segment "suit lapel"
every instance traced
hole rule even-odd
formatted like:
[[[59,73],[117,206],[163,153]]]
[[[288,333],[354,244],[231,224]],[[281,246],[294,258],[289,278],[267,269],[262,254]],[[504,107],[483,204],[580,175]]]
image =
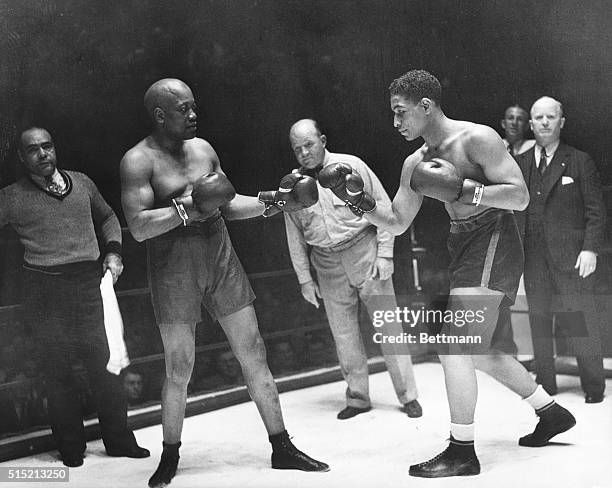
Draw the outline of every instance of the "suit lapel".
[[[533,148],[524,153],[523,157],[519,158],[519,165],[524,177],[525,182],[528,189],[530,188],[531,172],[531,168],[535,166],[535,152]]]
[[[566,146],[562,144],[560,144],[548,168],[544,175],[543,189],[544,197],[547,198],[550,192],[559,179],[563,174],[565,170],[569,153]]]

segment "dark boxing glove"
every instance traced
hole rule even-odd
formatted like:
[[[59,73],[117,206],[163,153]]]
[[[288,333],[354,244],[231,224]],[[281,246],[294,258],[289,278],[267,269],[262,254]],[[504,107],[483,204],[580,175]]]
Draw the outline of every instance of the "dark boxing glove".
[[[292,212],[312,206],[318,201],[318,191],[315,179],[311,177],[300,174],[298,170],[294,170],[293,172],[283,177],[280,182],[278,191],[262,191],[258,193],[258,200],[265,204],[265,208],[262,214],[265,217],[270,217],[282,211],[288,212]]]
[[[410,187],[416,192],[446,203],[452,203],[458,201],[465,204],[474,205],[478,205],[483,193],[484,185],[473,180],[461,178],[453,164],[441,158],[434,158],[430,161],[423,161],[417,164],[412,173],[410,183]]]
[[[360,217],[367,212],[371,212],[376,206],[376,202],[372,196],[363,191],[364,185],[362,178],[357,173],[353,173],[352,168],[348,165],[344,163],[333,163],[323,168],[319,173],[318,180],[322,187],[330,189],[339,198],[345,203],[354,214]]]
[[[201,214],[208,214],[233,199],[236,194],[234,187],[225,175],[221,173],[212,172],[202,176],[194,183],[191,195],[193,200],[194,205]]]

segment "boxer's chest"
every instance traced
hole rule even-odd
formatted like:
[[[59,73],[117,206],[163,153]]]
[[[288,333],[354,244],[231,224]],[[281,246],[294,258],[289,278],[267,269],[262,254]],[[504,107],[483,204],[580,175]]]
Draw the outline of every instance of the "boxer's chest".
[[[445,141],[437,147],[431,148],[427,148],[425,161],[434,158],[441,158],[450,162],[456,167],[459,174],[462,178],[470,178],[484,183],[486,179],[482,168],[477,164],[471,161],[468,156],[462,143],[460,138],[455,138]]]
[[[151,179],[151,183],[157,200],[164,200],[190,194],[192,190],[194,182],[200,177],[211,172],[213,169],[212,161],[202,158],[179,161],[155,161],[153,177]]]

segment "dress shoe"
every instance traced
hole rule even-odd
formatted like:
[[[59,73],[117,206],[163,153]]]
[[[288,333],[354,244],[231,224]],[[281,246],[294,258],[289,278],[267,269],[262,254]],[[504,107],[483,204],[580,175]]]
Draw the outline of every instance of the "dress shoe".
[[[291,441],[286,431],[277,436],[273,444],[273,451],[271,457],[272,469],[290,469],[315,472],[325,472],[330,470],[329,465],[325,463],[316,460],[307,455],[296,448]]]
[[[451,441],[449,445],[443,452],[426,462],[410,466],[409,475],[417,477],[432,478],[460,476],[467,476],[478,475],[480,472],[480,464],[475,452],[473,444],[467,445],[458,445]]]
[[[81,454],[76,454],[72,455],[62,455],[62,461],[65,466],[72,468],[78,467],[82,465],[83,465],[83,455]]]
[[[422,416],[422,407],[416,399],[407,403],[402,407],[402,411],[407,414],[411,418],[417,418]]]
[[[143,458],[146,458],[150,456],[149,450],[141,447],[136,444],[128,448],[115,450],[107,449],[107,455],[113,457]]]
[[[342,420],[351,418],[363,413],[370,411],[372,407],[370,406],[363,408],[348,406],[338,413],[337,418]]]
[[[585,397],[585,403],[599,403],[603,402],[604,396],[603,394],[586,394]]]
[[[519,445],[529,447],[541,447],[547,444],[551,438],[572,428],[576,423],[574,416],[566,409],[555,403],[554,403],[540,412],[536,412],[540,419],[533,432],[519,439]]]

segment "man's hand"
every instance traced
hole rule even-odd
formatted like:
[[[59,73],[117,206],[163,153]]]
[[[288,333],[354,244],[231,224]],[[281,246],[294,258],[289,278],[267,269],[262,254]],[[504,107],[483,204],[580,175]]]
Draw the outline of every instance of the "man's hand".
[[[394,271],[394,266],[393,259],[389,258],[377,257],[370,278],[374,280],[385,280],[390,279]]]
[[[597,259],[597,255],[591,251],[583,250],[579,254],[574,268],[579,270],[579,277],[586,278],[596,270]]]
[[[309,281],[309,282],[301,284],[301,291],[302,295],[306,301],[310,303],[318,309],[319,305],[317,298],[322,298],[320,292],[318,285],[313,281]]]
[[[110,270],[113,280],[113,284],[116,283],[123,270],[122,259],[120,255],[113,253],[108,253],[105,257],[102,267],[103,276],[106,272],[106,270]]]

